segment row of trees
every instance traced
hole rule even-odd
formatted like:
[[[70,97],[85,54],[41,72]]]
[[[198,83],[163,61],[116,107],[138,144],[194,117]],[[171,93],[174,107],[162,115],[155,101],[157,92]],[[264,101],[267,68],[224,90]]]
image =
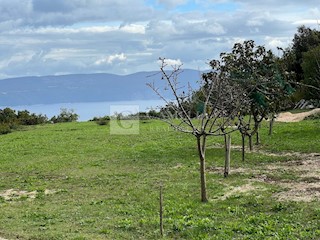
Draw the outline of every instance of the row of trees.
[[[205,159],[207,138],[211,136],[226,136],[234,131],[240,131],[242,138],[242,155],[244,160],[244,142],[248,137],[250,149],[252,149],[252,137],[256,136],[259,144],[259,130],[261,122],[265,119],[271,118],[271,127],[276,113],[287,106],[285,104],[295,95],[312,98],[320,97],[319,90],[320,69],[318,59],[314,52],[318,51],[319,43],[313,43],[318,41],[319,32],[301,27],[295,37],[293,46],[285,50],[283,56],[277,57],[271,51],[267,51],[264,46],[257,46],[252,40],[235,44],[231,52],[221,54],[219,59],[210,61],[211,72],[203,73],[199,89],[191,89],[188,84],[180,81],[179,76],[182,70],[180,66],[169,66],[164,58],[160,58],[162,79],[167,84],[163,90],[154,83],[148,84],[158,96],[166,102],[166,106],[160,110],[161,116],[166,116],[162,118],[175,129],[182,132],[192,134],[196,139],[199,156],[200,168],[201,201],[207,202],[205,166]],[[173,93],[174,99],[166,99],[164,92],[167,88]],[[306,38],[314,39],[305,48],[299,47],[305,43]],[[310,72],[302,71],[307,65]],[[296,92],[294,87],[298,89]]]

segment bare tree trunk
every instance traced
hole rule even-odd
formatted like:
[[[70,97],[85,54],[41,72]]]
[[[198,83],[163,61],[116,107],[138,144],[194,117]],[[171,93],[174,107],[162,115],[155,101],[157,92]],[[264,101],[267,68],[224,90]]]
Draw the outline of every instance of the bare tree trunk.
[[[198,150],[200,161],[200,175],[201,193],[201,200],[202,202],[206,202],[208,201],[207,197],[206,186],[205,165],[205,152],[206,136],[204,135],[200,136],[197,136],[197,140]]]
[[[260,137],[259,130],[257,130],[256,135],[256,145],[259,145],[260,143]]]
[[[274,115],[273,115],[269,123],[269,136],[271,136],[273,131],[273,126],[275,118]]]
[[[246,135],[242,134],[241,133],[242,143],[242,160],[244,163],[246,150],[245,147],[245,141]]]
[[[159,198],[160,205],[159,213],[160,223],[160,233],[162,237],[163,235],[164,230],[163,225],[163,188],[161,184],[160,187],[160,197],[159,195],[160,199]]]
[[[230,160],[231,144],[231,135],[229,134],[227,135],[225,135],[225,162],[224,177],[227,177],[229,175],[230,167]]]
[[[247,136],[249,137],[249,150],[252,151],[253,149],[252,136],[252,135]]]

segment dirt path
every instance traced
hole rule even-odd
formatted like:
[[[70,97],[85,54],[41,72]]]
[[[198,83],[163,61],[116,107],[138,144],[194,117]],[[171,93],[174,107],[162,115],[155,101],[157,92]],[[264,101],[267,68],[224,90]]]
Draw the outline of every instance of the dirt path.
[[[284,112],[279,114],[279,115],[276,119],[276,121],[281,122],[297,122],[301,121],[305,118],[311,115],[318,113],[320,113],[320,108],[318,108],[311,110],[311,111],[299,113],[293,114],[289,112]]]

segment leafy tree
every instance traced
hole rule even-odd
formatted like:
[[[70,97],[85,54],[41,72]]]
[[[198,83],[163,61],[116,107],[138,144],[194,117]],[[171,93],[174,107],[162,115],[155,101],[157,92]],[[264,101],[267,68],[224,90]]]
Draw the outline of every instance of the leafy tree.
[[[256,45],[253,40],[249,40],[242,43],[236,43],[230,53],[222,53],[221,57],[224,63],[222,70],[231,80],[245,94],[240,98],[247,98],[246,104],[242,106],[238,113],[239,125],[239,130],[242,135],[242,139],[243,159],[244,157],[244,145],[245,137],[249,137],[249,144],[251,150],[252,148],[252,138],[255,134],[257,137],[257,145],[259,142],[259,127],[263,119],[267,118],[269,114],[278,111],[281,103],[293,90],[287,81],[286,76],[281,70],[280,66],[278,65],[277,60],[271,51],[267,51],[265,47]]]
[[[313,30],[304,26],[299,26],[297,32],[294,36],[292,48],[292,50],[295,56],[294,69],[292,69],[296,72],[298,79],[298,81],[303,79],[304,78],[302,66],[301,66],[303,59],[303,54],[314,48],[319,46],[320,44],[320,32],[314,29]]]
[[[287,72],[293,72],[296,77],[294,81],[296,85],[301,87],[301,90],[296,93],[296,98],[311,98],[309,97],[320,99],[320,94],[316,95],[314,94],[315,90],[319,91],[318,85],[312,85],[316,82],[310,81],[310,73],[313,75],[316,70],[315,68],[310,69],[306,70],[307,66],[303,67],[303,63],[306,62],[306,58],[310,59],[316,50],[320,45],[320,32],[315,29],[311,29],[304,26],[300,26],[295,34],[292,42],[292,46],[284,50],[282,60],[284,64]],[[311,92],[309,95],[309,90]],[[304,55],[307,54],[307,57]]]
[[[307,85],[308,86],[314,86],[312,87],[303,87],[305,94],[306,98],[309,99],[320,99],[320,44],[319,46],[308,51],[303,54],[303,56],[302,61],[303,59],[302,66],[301,64],[304,74],[304,76],[303,83]]]
[[[10,123],[16,123],[17,119],[16,113],[15,110],[9,108],[5,108],[2,110],[0,110],[0,122],[3,123],[9,124]]]

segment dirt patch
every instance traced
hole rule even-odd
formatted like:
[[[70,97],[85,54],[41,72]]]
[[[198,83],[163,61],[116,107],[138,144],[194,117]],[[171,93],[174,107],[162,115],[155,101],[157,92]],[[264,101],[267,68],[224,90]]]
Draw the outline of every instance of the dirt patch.
[[[284,112],[279,114],[279,115],[276,119],[276,121],[281,122],[297,122],[301,121],[305,118],[309,116],[313,115],[317,113],[320,113],[320,108],[319,108],[306,112],[305,112],[293,114],[289,112]]]
[[[257,186],[253,186],[252,183],[247,183],[249,184],[241,185],[243,186],[234,187],[230,189],[222,196],[217,199],[220,200],[225,200],[230,197],[234,195],[240,194],[245,195],[247,193],[258,190],[262,190],[262,188]]]
[[[305,202],[318,201],[320,200],[320,181],[316,183],[302,182],[296,182],[280,183],[279,185],[289,190],[278,193],[274,194],[274,197],[281,201],[301,201]]]
[[[275,194],[275,197],[283,201],[289,200],[296,201],[302,201],[306,202],[315,201],[320,201],[320,154],[300,154],[301,159],[293,161],[278,163],[280,164],[271,164],[266,167],[266,171],[277,172],[284,170],[285,171],[290,171],[294,173],[298,178],[290,181],[269,181],[270,183],[279,185],[280,186],[287,190],[283,192]]]
[[[253,176],[250,182],[260,182],[277,185],[284,190],[273,195],[275,198],[281,201],[304,201],[302,202],[320,201],[320,153],[303,154],[295,152],[288,153],[272,154],[274,156],[291,156],[296,160],[269,164],[260,164],[256,169],[246,168],[231,168],[230,174],[248,174]],[[219,199],[223,200],[235,194],[240,193],[257,190],[257,187],[249,183],[242,186],[230,189],[226,194],[219,198]],[[210,167],[206,171],[213,173],[223,174],[224,168],[220,167]],[[292,178],[292,179],[281,178],[281,173],[290,173]],[[260,151],[259,153],[262,154],[271,155],[270,153]]]
[[[24,198],[31,200],[36,198],[39,193],[38,191],[30,191],[32,192],[27,191],[12,189],[7,189],[9,190],[0,191],[0,197],[1,197],[6,201],[12,201]],[[52,190],[46,189],[44,192],[45,195],[51,195],[59,192],[59,190]],[[1,240],[1,237],[0,239]]]
[[[0,192],[0,197],[7,201],[11,201],[16,200],[22,198],[35,199],[37,194],[37,191],[32,191],[32,192],[17,190],[13,189],[10,189]]]

